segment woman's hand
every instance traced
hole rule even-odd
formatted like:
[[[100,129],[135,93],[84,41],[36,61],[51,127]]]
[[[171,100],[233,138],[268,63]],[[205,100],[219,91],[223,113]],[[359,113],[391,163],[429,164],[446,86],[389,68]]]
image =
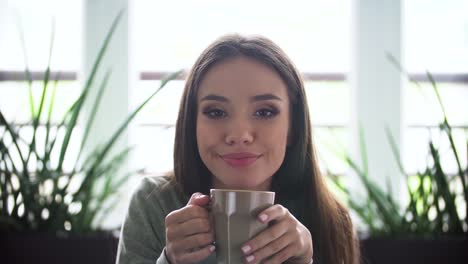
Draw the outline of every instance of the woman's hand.
[[[257,218],[261,223],[271,223],[268,228],[243,245],[242,250],[245,256],[246,263],[265,263],[269,264],[278,263],[282,263],[288,260],[288,263],[307,264],[311,262],[313,254],[313,244],[311,235],[308,229],[297,220],[287,209],[282,206],[277,204],[270,207],[259,214]]]
[[[167,215],[165,220],[166,230],[166,255],[171,264],[197,263],[211,255],[215,248],[212,244],[214,240],[214,234],[208,210],[203,207],[208,204],[210,200],[209,196],[198,193],[194,193],[186,206]]]

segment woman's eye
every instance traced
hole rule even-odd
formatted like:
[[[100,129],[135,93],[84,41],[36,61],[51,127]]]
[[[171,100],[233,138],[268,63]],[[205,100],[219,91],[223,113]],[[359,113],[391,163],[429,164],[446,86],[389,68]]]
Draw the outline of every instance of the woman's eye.
[[[255,112],[255,116],[261,118],[271,118],[277,115],[278,111],[271,109],[260,109]]]
[[[226,112],[222,110],[218,109],[209,109],[204,111],[203,110],[203,114],[210,118],[214,119],[218,119],[222,118],[226,116]]]

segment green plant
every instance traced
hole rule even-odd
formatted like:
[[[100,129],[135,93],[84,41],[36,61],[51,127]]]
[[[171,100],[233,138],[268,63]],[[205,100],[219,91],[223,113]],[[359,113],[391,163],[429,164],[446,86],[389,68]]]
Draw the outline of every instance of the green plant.
[[[73,170],[65,170],[63,165],[65,160],[71,156],[69,148],[71,140],[76,140],[77,120],[81,116],[84,103],[89,99],[89,92],[94,83],[103,57],[124,11],[121,11],[113,22],[100,49],[91,71],[77,100],[72,104],[55,130],[51,124],[51,114],[54,110],[55,95],[58,81],[50,81],[50,66],[47,67],[42,84],[42,92],[39,105],[35,106],[33,100],[31,74],[27,66],[25,71],[29,85],[29,98],[33,132],[31,138],[23,138],[20,134],[21,127],[6,119],[0,110],[0,230],[13,231],[49,231],[89,232],[97,231],[106,213],[114,207],[117,201],[117,191],[132,172],[120,178],[115,178],[116,172],[132,148],[127,148],[116,154],[111,154],[111,150],[122,133],[137,114],[168,82],[176,77],[181,71],[172,74],[162,82],[159,88],[133,111],[109,138],[89,154],[82,154],[90,132],[100,102],[110,76],[110,70],[106,73],[99,87],[97,96],[92,103],[92,110],[82,127],[84,131]],[[40,125],[45,126],[45,139],[39,139],[38,132]],[[52,53],[54,33],[52,31],[49,65]],[[52,160],[53,153],[58,153],[58,160]],[[45,106],[46,98],[50,98],[48,107]],[[53,90],[48,89],[53,85]]]
[[[412,236],[431,237],[449,235],[468,235],[468,165],[464,168],[459,157],[459,146],[455,146],[452,128],[449,122],[435,81],[432,75],[427,71],[427,77],[430,82],[437,99],[444,118],[440,125],[440,129],[450,142],[450,152],[455,158],[458,170],[455,176],[451,176],[444,171],[444,165],[441,161],[441,149],[430,139],[428,143],[430,159],[424,170],[419,172],[415,175],[408,175],[403,168],[396,142],[390,131],[386,128],[386,133],[401,174],[405,176],[409,203],[401,205],[400,200],[392,196],[389,183],[387,189],[378,185],[369,177],[367,166],[368,158],[366,152],[365,136],[362,127],[360,131],[360,142],[361,156],[363,165],[359,166],[346,152],[334,150],[352,170],[358,177],[364,188],[366,195],[364,199],[356,197],[337,175],[332,176],[332,183],[343,194],[350,208],[360,219],[367,229],[368,235],[372,237],[383,236],[395,237]],[[410,77],[395,60],[391,58],[401,71],[406,74],[411,82],[420,87],[419,83]],[[457,206],[465,206],[466,210],[464,218],[459,213]],[[457,191],[456,185],[461,186],[461,191]],[[468,137],[466,146],[468,147]]]

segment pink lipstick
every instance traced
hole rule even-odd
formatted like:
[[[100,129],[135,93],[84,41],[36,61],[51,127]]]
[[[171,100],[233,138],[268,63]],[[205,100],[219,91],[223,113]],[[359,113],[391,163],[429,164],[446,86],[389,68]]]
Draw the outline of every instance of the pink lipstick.
[[[243,152],[239,153],[231,153],[223,155],[221,155],[221,158],[232,167],[246,167],[254,163],[260,156],[260,155],[252,153],[246,152]]]

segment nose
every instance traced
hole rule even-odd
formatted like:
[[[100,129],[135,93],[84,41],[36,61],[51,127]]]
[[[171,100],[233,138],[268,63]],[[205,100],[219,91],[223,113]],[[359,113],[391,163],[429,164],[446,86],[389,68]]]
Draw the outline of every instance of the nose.
[[[252,129],[252,128],[247,121],[238,120],[237,122],[232,122],[228,128],[228,129],[225,136],[225,143],[228,145],[236,145],[240,144],[244,145],[248,145],[252,143],[254,139],[254,135]]]

